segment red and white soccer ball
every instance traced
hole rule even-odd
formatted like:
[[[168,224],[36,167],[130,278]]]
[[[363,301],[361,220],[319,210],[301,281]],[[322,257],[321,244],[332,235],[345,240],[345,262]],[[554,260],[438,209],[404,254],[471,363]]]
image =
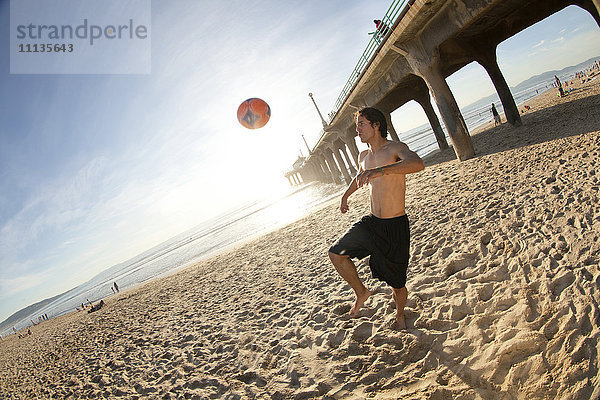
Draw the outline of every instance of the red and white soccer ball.
[[[259,98],[250,98],[241,103],[238,108],[237,115],[238,121],[245,127],[249,129],[255,129],[262,128],[270,120],[271,112],[269,105],[263,100]]]

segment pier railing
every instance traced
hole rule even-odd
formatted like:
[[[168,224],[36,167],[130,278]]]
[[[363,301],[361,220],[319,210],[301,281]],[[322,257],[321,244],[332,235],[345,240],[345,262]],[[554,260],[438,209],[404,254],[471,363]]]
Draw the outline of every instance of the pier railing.
[[[372,37],[351,74],[336,102],[333,109],[329,114],[329,123],[331,122],[351,92],[361,75],[374,57],[378,52],[383,43],[391,33],[397,23],[404,15],[410,6],[416,0],[393,0],[391,4],[377,29],[372,33]]]

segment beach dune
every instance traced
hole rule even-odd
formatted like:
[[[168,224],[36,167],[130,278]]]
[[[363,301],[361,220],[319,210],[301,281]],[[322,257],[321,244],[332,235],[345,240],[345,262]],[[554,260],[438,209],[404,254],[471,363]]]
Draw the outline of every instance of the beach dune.
[[[365,260],[359,263],[359,273],[373,294],[355,319],[348,317],[354,294],[335,272],[326,255],[330,244],[368,209],[368,194],[364,189],[351,197],[349,214],[339,214],[337,201],[295,223],[178,272],[108,298],[104,307],[95,313],[72,313],[32,327],[32,335],[20,340],[14,335],[0,343],[0,399],[92,397],[222,399],[591,399],[600,396],[598,369],[600,321],[600,199],[600,79],[578,84],[568,97],[558,98],[553,90],[529,102],[520,128],[505,124],[472,135],[477,156],[465,162],[455,161],[452,149],[427,157],[425,171],[407,177],[407,211],[411,224],[411,260],[408,279],[407,330],[399,333],[386,328],[395,313],[389,286],[372,279]]]

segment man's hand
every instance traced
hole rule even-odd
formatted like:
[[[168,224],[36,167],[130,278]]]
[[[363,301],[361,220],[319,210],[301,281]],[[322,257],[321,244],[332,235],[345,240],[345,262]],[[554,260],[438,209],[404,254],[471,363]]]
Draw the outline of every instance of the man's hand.
[[[347,199],[343,198],[342,197],[341,206],[340,204],[340,209],[341,213],[345,213],[349,210],[349,206],[347,202]]]
[[[369,184],[374,178],[382,176],[384,174],[382,170],[380,169],[369,169],[359,174],[356,178],[357,186],[360,188],[364,186]]]

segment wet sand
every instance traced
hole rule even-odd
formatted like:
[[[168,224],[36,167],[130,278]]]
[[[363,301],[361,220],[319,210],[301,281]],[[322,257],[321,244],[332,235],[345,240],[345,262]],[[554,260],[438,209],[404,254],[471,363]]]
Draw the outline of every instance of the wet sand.
[[[586,399],[600,396],[598,365],[600,322],[600,199],[600,78],[576,87],[568,97],[558,99],[552,90],[527,103],[532,108],[522,114],[523,125],[516,128],[505,123],[473,134],[477,157],[459,164],[451,149],[426,158],[426,171],[408,176],[407,210],[411,223],[412,243],[408,282],[407,331],[398,332],[385,328],[395,315],[389,287],[372,279],[365,261],[359,262],[359,273],[373,293],[355,320],[347,315],[353,300],[352,292],[331,267],[326,251],[334,240],[369,209],[366,189],[352,195],[349,214],[339,214],[337,201],[295,223],[171,275],[108,298],[105,307],[94,313],[73,313],[36,325],[24,340],[13,335],[0,343],[0,399],[92,397],[223,399],[556,399]]]

